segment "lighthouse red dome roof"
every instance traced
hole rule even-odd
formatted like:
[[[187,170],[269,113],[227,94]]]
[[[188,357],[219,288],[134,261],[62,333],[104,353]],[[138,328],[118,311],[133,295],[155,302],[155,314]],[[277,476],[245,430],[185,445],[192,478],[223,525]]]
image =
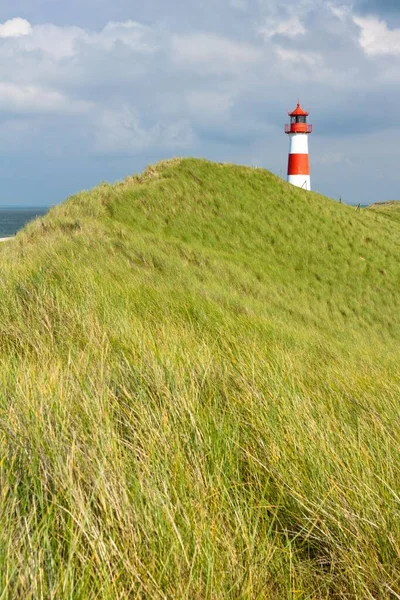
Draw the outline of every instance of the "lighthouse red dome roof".
[[[289,113],[288,112],[289,116],[308,116],[309,114],[309,112],[304,111],[301,107],[299,101],[295,110]]]

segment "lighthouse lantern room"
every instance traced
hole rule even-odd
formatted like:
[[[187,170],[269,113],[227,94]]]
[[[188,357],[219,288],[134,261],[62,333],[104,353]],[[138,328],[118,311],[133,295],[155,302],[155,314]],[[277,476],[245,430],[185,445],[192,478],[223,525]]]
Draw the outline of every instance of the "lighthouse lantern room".
[[[290,145],[289,149],[288,172],[288,182],[296,186],[307,190],[311,190],[310,177],[309,157],[308,148],[308,134],[312,133],[312,125],[307,123],[308,112],[304,111],[298,102],[296,109],[289,114],[290,118],[290,124],[285,125],[285,133],[289,135]]]

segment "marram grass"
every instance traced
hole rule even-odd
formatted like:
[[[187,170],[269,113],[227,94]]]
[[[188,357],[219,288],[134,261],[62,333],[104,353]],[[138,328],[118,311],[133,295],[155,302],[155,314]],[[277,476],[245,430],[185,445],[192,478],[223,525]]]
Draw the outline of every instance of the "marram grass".
[[[358,210],[289,186],[267,171],[194,160],[175,160],[150,168],[143,175],[77,195],[33,223],[0,249],[0,599],[108,600],[121,599],[387,599],[400,597],[400,376],[400,223],[377,210]]]

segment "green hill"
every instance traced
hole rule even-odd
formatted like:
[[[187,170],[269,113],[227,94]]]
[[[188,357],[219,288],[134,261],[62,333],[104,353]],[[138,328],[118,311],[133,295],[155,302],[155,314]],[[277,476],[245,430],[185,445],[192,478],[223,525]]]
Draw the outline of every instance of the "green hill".
[[[369,209],[379,213],[393,220],[400,222],[400,201],[391,201],[389,202],[377,203],[370,206]]]
[[[400,595],[400,430],[399,426],[400,292],[400,225],[377,210],[358,210],[288,185],[267,171],[190,159],[168,161],[113,186],[105,184],[71,198],[0,247],[0,357],[1,439],[0,582],[1,598],[145,599],[263,599],[392,598]]]

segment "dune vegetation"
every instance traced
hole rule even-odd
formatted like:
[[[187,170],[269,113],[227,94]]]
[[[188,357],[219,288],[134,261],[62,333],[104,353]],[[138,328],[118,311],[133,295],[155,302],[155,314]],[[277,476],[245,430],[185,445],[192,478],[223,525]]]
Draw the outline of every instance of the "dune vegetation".
[[[388,202],[376,203],[367,208],[371,210],[376,211],[380,214],[392,219],[400,222],[400,201],[390,201]]]
[[[0,494],[0,599],[133,599],[378,599],[400,598],[400,344],[400,220],[389,219],[379,208],[362,211],[292,187],[267,171],[190,159],[173,160],[151,167],[141,175],[78,194],[31,224],[0,248]]]

